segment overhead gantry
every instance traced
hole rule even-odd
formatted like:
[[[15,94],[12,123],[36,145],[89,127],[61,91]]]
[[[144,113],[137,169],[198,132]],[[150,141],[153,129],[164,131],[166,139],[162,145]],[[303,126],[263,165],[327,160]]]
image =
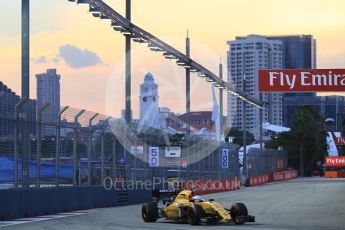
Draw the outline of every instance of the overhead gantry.
[[[246,102],[255,106],[263,110],[263,105],[262,101],[250,95],[218,77],[218,76],[186,55],[171,46],[148,32],[142,29],[128,20],[101,0],[67,0],[79,4],[89,4],[89,11],[94,17],[98,17],[101,19],[106,19],[111,21],[111,26],[114,30],[119,32],[126,36],[131,37],[134,42],[148,44],[148,48],[152,51],[157,52],[162,52],[164,57],[171,60],[176,60],[176,64],[190,70],[191,73],[196,73],[199,77],[203,78],[208,82],[212,84],[216,87],[225,90]]]

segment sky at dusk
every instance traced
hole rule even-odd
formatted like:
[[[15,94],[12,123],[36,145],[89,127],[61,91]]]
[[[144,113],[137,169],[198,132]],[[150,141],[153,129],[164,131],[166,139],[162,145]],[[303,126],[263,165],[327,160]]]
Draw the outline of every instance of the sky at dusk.
[[[216,73],[221,57],[226,69],[227,40],[233,40],[236,36],[254,34],[267,35],[312,34],[317,40],[317,52],[318,68],[345,68],[345,0],[212,0],[132,0],[132,21],[136,24],[183,52],[187,28],[191,38],[191,57]],[[31,97],[36,99],[36,83],[35,74],[42,73],[48,68],[56,68],[61,77],[61,90],[62,104],[117,116],[124,107],[124,57],[125,41],[123,35],[112,30],[110,23],[91,16],[86,5],[77,5],[66,0],[31,0]],[[161,53],[150,52],[146,45],[133,43],[133,76],[132,84],[134,117],[138,117],[138,100],[139,86],[147,72],[151,72],[159,86],[160,106],[168,106],[175,112],[183,112],[185,107],[184,69],[163,58]],[[0,7],[0,79],[16,92],[20,92],[20,18],[21,0],[0,0]],[[212,110],[212,99],[210,85],[192,74],[192,110]],[[106,0],[104,1],[124,15],[125,0]]]

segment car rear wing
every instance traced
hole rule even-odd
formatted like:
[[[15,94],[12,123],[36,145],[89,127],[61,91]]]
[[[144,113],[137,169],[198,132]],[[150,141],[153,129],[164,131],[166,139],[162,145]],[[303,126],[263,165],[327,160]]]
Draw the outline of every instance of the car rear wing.
[[[152,200],[153,202],[157,202],[161,199],[174,197],[178,195],[181,190],[179,189],[174,189],[170,188],[172,189],[156,189],[152,191]]]

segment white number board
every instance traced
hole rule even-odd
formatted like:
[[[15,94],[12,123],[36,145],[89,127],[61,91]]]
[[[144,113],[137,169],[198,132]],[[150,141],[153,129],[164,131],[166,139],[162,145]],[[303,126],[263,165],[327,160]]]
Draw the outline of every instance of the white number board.
[[[149,167],[159,167],[159,147],[149,147]]]
[[[227,149],[222,149],[221,160],[221,167],[224,168],[229,168],[229,150]]]

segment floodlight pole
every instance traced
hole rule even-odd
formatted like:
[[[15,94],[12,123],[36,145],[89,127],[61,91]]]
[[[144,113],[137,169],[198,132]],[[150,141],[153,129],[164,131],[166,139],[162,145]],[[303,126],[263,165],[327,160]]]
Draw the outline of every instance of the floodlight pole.
[[[247,177],[247,160],[246,153],[247,155],[246,142],[246,138],[247,140],[246,133],[246,128],[247,124],[246,117],[247,119],[246,112],[246,101],[244,100],[242,100],[242,111],[243,129],[243,173],[245,180],[245,185],[248,178]],[[244,74],[243,81],[243,92],[246,92],[246,78]]]
[[[126,35],[126,40],[125,44],[126,48],[126,54],[125,79],[125,97],[125,119],[127,123],[130,123],[132,118],[131,111],[131,37],[130,35]],[[131,0],[126,0],[126,19],[131,22]]]
[[[186,116],[187,126],[187,134],[190,134],[190,123],[189,119],[190,115],[190,69],[188,68],[186,68],[186,112],[187,118]],[[188,31],[187,30],[186,45],[186,56],[189,57],[190,57],[190,40]]]
[[[22,0],[22,27],[21,34],[22,38],[21,42],[22,48],[22,69],[21,90],[21,94],[22,98],[28,98],[29,100],[29,87],[30,59],[29,54],[30,48],[30,7],[29,0]]]
[[[21,25],[21,95],[22,99],[29,99],[30,95],[29,87],[30,77],[30,53],[29,55],[30,49],[30,0],[22,0]],[[29,120],[23,122],[23,126],[21,129],[22,141],[22,145],[23,153],[21,153],[22,163],[22,187],[29,188],[30,179],[29,174],[30,172],[31,145],[29,129]],[[28,120],[28,108],[25,112],[27,118]]]
[[[220,134],[222,137],[223,133],[223,89],[221,88],[220,87],[219,92],[220,114]],[[223,79],[223,68],[222,61],[220,58],[219,71],[219,76],[222,81]]]

